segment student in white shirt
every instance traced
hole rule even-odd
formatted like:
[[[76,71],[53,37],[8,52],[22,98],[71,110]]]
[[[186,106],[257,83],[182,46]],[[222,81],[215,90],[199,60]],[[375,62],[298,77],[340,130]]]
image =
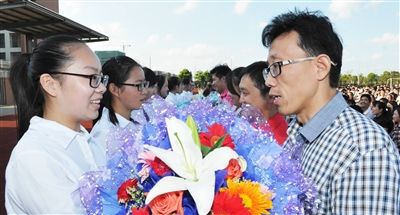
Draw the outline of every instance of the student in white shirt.
[[[362,110],[364,115],[371,119],[373,119],[374,118],[374,114],[372,112],[372,108],[371,103],[372,105],[372,99],[371,95],[367,94],[362,94],[359,101],[359,106],[360,106]]]
[[[144,72],[141,66],[134,60],[126,56],[117,56],[119,57],[114,57],[105,62],[102,68],[103,73],[109,76],[109,83],[107,87],[107,91],[104,96],[101,102],[102,106],[102,109],[91,132],[91,141],[101,145],[103,150],[103,154],[106,155],[107,149],[107,140],[112,129],[117,126],[123,128],[124,128],[130,123],[140,124],[138,122],[131,118],[131,112],[134,110],[140,109],[143,103],[146,99],[146,95],[147,91],[145,90],[148,86],[149,82],[145,80]]]
[[[79,185],[79,179],[85,172],[98,169],[97,161],[93,151],[99,151],[95,144],[88,144],[89,134],[79,123],[84,120],[91,120],[97,118],[101,98],[106,89],[107,77],[101,74],[101,66],[97,57],[85,43],[75,38],[68,36],[53,36],[41,41],[31,54],[23,54],[11,68],[10,78],[13,91],[18,110],[18,136],[19,140],[12,152],[6,171],[5,205],[8,214],[84,214],[84,209],[80,201],[78,189]]]
[[[131,118],[143,125],[150,121],[150,116],[148,112],[149,111],[145,109],[146,107],[147,106],[152,106],[152,102],[154,97],[156,97],[153,95],[157,95],[157,83],[158,79],[157,76],[154,71],[149,68],[145,67],[143,67],[145,78],[149,83],[149,85],[145,90],[145,101],[140,109],[136,109],[131,112]]]

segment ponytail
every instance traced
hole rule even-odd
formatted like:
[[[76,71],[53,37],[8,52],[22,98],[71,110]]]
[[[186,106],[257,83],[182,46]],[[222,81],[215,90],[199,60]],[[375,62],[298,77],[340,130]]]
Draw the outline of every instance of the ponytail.
[[[163,86],[166,81],[167,77],[165,74],[161,74],[157,75],[157,91],[160,96],[160,92]]]
[[[136,66],[141,67],[136,61],[126,56],[116,56],[118,57],[113,57],[108,60],[103,64],[102,69],[103,74],[109,76],[109,85],[112,83],[118,87],[122,86],[121,84],[125,82],[129,77],[131,69]],[[101,101],[99,113],[98,118],[93,122],[96,123],[102,116],[102,111],[105,106],[109,111],[109,119],[114,125],[119,124],[119,122],[116,116],[115,111],[112,105],[113,94],[108,90],[108,84],[106,92],[103,94],[103,98]]]
[[[29,71],[29,69],[31,54],[22,54],[18,60],[12,65],[10,73],[10,78],[12,90],[17,107],[18,117],[17,116],[18,136],[19,140],[25,132],[29,126],[29,121],[34,115],[43,116],[43,111],[42,107],[43,105],[44,99],[43,95],[41,91],[37,80],[32,80],[32,76]]]

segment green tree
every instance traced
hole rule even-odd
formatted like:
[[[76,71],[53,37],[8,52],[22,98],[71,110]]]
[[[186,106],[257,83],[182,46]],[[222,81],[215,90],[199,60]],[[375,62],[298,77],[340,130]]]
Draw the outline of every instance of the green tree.
[[[355,85],[358,84],[358,76],[356,75],[351,75],[351,84]]]
[[[343,74],[342,76],[341,74],[340,81],[341,86],[345,86],[351,84],[352,84],[352,75],[350,74]]]
[[[192,79],[192,74],[189,70],[185,68],[186,69],[181,70],[178,75],[178,76],[181,80],[185,78],[189,78]]]
[[[202,88],[205,88],[207,84],[207,83],[210,79],[210,73],[207,71],[197,71],[194,76],[195,82],[199,84],[198,85]]]
[[[391,71],[390,74],[391,74],[391,78],[400,78],[400,75],[399,71]]]
[[[371,73],[368,74],[366,80],[367,78],[367,83],[370,87],[372,85],[376,85],[378,83],[379,77],[377,74],[371,72]]]
[[[357,77],[357,85],[359,85],[363,86],[367,84],[367,80],[366,78],[363,74],[359,74]]]
[[[387,79],[388,81],[391,77],[391,73],[388,71],[384,71],[383,73],[379,78],[379,83],[381,84],[385,84],[387,83]]]

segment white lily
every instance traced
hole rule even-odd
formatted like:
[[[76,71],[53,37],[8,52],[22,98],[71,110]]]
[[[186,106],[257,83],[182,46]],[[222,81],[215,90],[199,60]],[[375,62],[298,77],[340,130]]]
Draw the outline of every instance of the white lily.
[[[223,147],[217,148],[210,152],[206,157],[202,158],[200,146],[196,144],[193,139],[192,130],[182,121],[175,118],[166,119],[166,123],[172,149],[172,151],[150,146],[145,146],[150,150],[160,159],[170,167],[180,177],[170,176],[163,177],[149,192],[146,199],[146,204],[148,204],[157,196],[165,193],[184,190],[188,190],[195,201],[198,212],[201,215],[206,214],[210,211],[214,197],[215,175],[215,171],[225,169],[228,165],[230,159],[234,158],[238,158],[238,154],[229,147]]]

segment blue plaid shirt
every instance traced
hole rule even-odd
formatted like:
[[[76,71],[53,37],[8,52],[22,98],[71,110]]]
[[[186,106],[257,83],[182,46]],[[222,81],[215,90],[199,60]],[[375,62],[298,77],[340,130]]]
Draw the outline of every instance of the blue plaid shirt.
[[[320,202],[317,214],[400,214],[400,155],[395,145],[385,130],[368,118],[349,107],[340,93],[337,93],[312,119],[302,127],[297,120],[293,120],[288,129],[289,136],[284,147],[288,149],[292,148],[297,138],[301,137],[304,141],[303,151],[301,159],[302,170],[305,175],[313,180],[317,187],[319,194],[318,198]]]

